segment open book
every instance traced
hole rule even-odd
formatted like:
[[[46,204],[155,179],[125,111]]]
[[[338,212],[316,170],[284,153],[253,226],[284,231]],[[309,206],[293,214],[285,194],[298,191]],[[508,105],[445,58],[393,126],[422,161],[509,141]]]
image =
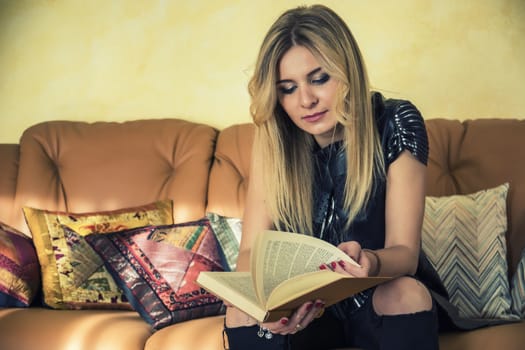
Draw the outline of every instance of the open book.
[[[203,288],[251,316],[260,322],[276,321],[283,317],[289,317],[293,311],[306,302],[319,299],[325,302],[325,306],[329,306],[355,294],[390,279],[386,277],[368,277],[362,278],[345,275],[328,269],[320,270],[319,265],[341,260],[357,265],[351,258],[338,248],[318,238],[301,234],[267,230],[259,234],[251,251],[250,262],[250,272],[200,272],[196,282]]]

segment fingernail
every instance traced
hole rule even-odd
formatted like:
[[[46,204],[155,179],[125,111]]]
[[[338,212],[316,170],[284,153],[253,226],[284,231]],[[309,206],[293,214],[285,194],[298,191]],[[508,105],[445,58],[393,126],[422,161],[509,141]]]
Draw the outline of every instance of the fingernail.
[[[282,318],[281,320],[280,318],[280,323],[283,325],[285,325],[290,321],[286,318]]]
[[[319,266],[319,269],[324,270],[327,268],[325,264],[323,264]]]
[[[315,303],[311,302],[307,304],[306,309],[308,311],[310,311],[314,305],[314,304]]]
[[[345,262],[341,260],[337,262],[339,263],[338,264],[343,268],[345,268]]]
[[[323,302],[316,302],[315,305],[316,308],[320,308],[324,307],[325,303]]]
[[[335,262],[331,262],[331,266],[333,270],[334,269],[337,267],[337,263]]]

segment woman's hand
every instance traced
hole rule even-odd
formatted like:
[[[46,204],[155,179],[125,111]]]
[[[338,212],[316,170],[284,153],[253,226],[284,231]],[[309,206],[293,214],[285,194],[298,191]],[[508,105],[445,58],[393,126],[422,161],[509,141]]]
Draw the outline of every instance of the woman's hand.
[[[278,321],[274,322],[263,323],[261,326],[271,331],[272,333],[285,335],[288,334],[293,334],[307,327],[311,323],[314,318],[319,317],[323,313],[325,303],[321,300],[315,300],[304,304],[300,307],[288,318],[282,318]]]
[[[263,323],[261,326],[276,334],[294,334],[308,326],[315,318],[320,316],[324,311],[325,303],[321,300],[315,300],[304,304],[300,307],[289,317],[281,318],[279,321]],[[353,241],[349,241],[340,244],[338,247],[361,266],[358,266],[342,260],[321,265],[319,269],[330,269],[336,272],[351,275],[357,277],[367,277],[372,267],[371,257],[361,249],[360,243]],[[228,307],[226,315],[226,325],[230,327],[247,326],[256,324],[256,321],[241,311],[227,304]]]
[[[320,266],[321,269],[330,269],[333,271],[354,276],[355,277],[368,277],[372,266],[372,262],[368,254],[367,255],[358,242],[354,241],[347,241],[349,242],[344,242],[338,245],[338,248],[344,252],[361,266],[356,266],[353,264],[346,262],[342,260],[333,262],[326,264]]]
[[[317,300],[313,302],[307,302],[297,309],[289,318],[285,317],[278,320],[280,321],[263,323],[261,326],[276,334],[293,334],[305,328],[315,318],[321,316],[324,311],[324,302],[320,300]],[[225,301],[227,307],[226,316],[226,326],[230,328],[245,326],[252,326],[258,323],[257,321]]]

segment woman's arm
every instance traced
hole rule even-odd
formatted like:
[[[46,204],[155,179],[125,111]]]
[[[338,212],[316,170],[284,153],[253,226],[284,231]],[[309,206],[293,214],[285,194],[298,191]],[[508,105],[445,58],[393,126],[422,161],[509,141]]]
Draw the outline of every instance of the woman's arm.
[[[253,152],[252,157],[248,187],[243,219],[243,229],[239,254],[237,262],[237,271],[249,271],[250,252],[256,237],[263,230],[272,228],[273,224],[266,207],[264,186],[261,174],[261,162],[258,161],[256,152]],[[284,334],[294,333],[308,325],[321,310],[325,304],[320,300],[315,300],[304,304],[300,307],[288,318],[283,318],[278,321],[264,324],[263,326],[275,333]],[[226,315],[226,323],[227,327],[247,326],[257,324],[256,320],[239,310],[233,307],[228,307]],[[298,324],[302,328],[297,328]]]
[[[426,182],[426,166],[416,159],[410,152],[405,150],[399,156],[390,166],[387,175],[385,214],[385,248],[373,251],[362,250],[356,242],[343,242],[339,247],[362,265],[364,269],[359,270],[351,266],[345,266],[345,271],[357,276],[370,275],[379,275],[395,277],[405,275],[411,275],[416,272],[420,250],[421,232],[424,213]],[[344,270],[334,265],[336,271]]]
[[[257,159],[258,155],[257,152],[252,152],[247,192],[243,217],[242,233],[236,271],[249,271],[250,267],[250,252],[255,240],[257,234],[265,229],[270,229],[272,226],[272,222],[265,206],[264,191],[264,186],[260,168],[261,162]],[[238,309],[228,306],[226,314],[226,327],[232,327],[256,325],[257,321]]]
[[[258,152],[252,152],[250,169],[248,183],[248,188],[246,198],[243,218],[242,233],[239,254],[237,262],[237,271],[249,271],[250,252],[258,233],[273,227],[272,221],[268,213],[265,202],[265,194],[261,168],[261,163],[258,158]]]
[[[387,175],[387,181],[385,215],[385,249],[377,251],[382,263],[380,274],[389,276],[414,275],[417,269],[421,238],[421,233],[424,214],[426,183],[426,166],[419,161],[408,151],[404,151],[390,166]]]

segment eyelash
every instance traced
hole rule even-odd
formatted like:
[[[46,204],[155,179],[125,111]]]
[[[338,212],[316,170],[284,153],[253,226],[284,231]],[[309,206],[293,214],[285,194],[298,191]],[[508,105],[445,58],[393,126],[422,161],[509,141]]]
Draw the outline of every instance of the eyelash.
[[[319,78],[320,79],[312,80],[311,82],[317,85],[321,85],[327,82],[330,78],[330,77],[327,73],[323,73]]]
[[[325,83],[330,80],[330,75],[326,73],[324,73],[318,78],[320,79],[314,79],[310,80],[310,83],[314,85],[321,85]],[[297,86],[295,84],[293,87],[287,88],[283,87],[279,87],[279,92],[283,94],[291,94],[296,90]]]

